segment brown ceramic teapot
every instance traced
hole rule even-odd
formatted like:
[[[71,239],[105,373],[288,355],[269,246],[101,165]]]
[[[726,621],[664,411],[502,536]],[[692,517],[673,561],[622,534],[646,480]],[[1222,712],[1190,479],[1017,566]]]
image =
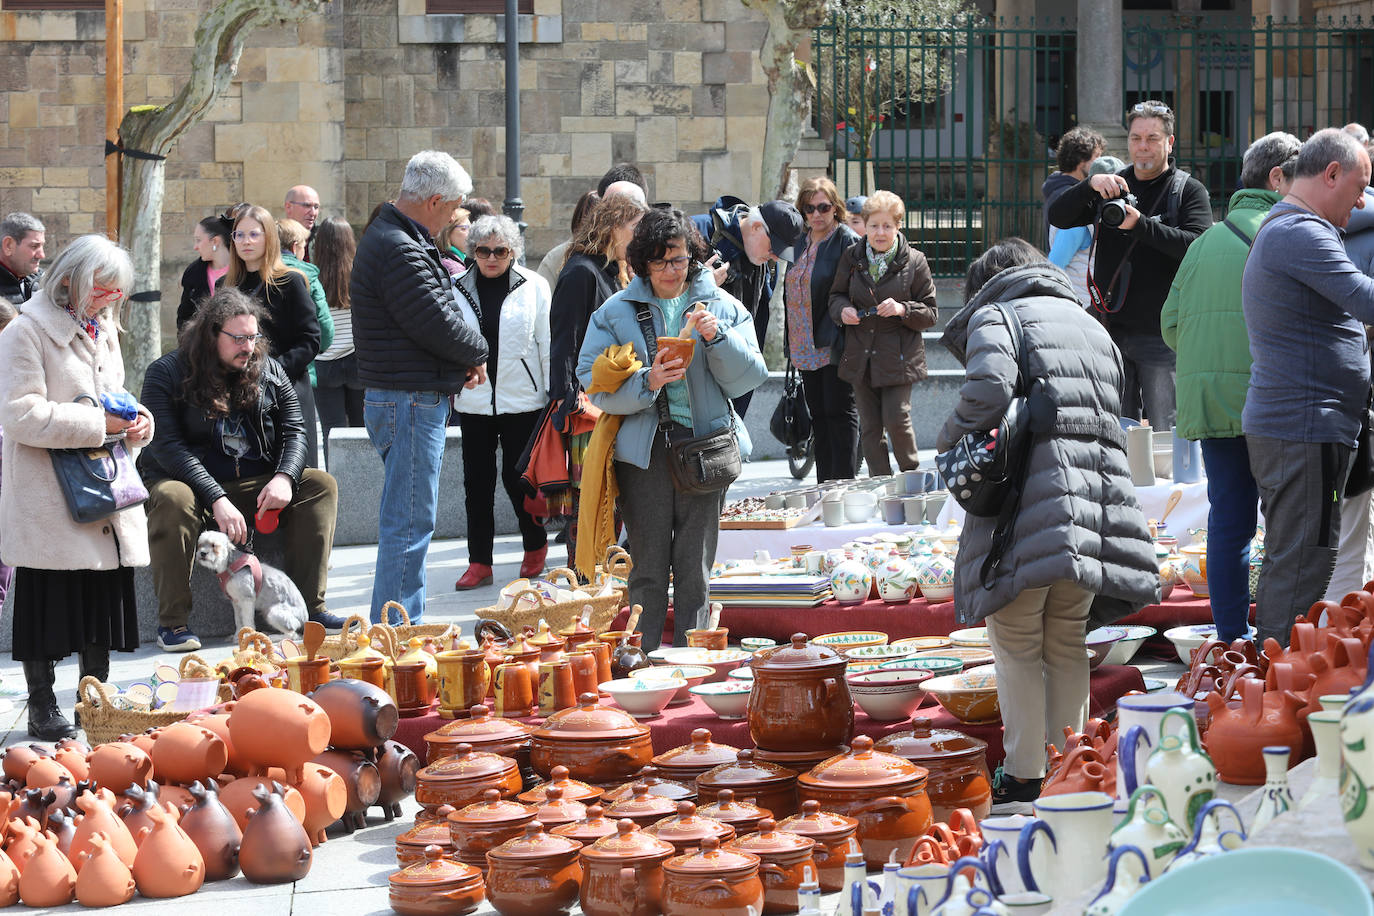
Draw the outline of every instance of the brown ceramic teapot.
[[[781,751],[803,752],[847,743],[853,735],[854,721],[853,700],[844,677],[847,660],[829,646],[808,642],[804,633],[793,634],[790,644],[760,651],[749,661],[756,675],[748,703],[748,718],[751,738],[758,747]]]

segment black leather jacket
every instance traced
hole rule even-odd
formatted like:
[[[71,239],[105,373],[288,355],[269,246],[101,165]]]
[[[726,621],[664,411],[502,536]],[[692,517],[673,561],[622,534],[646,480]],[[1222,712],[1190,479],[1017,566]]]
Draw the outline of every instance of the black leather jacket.
[[[190,404],[181,393],[187,368],[178,349],[156,360],[147,368],[140,401],[154,415],[156,434],[153,441],[141,452],[137,466],[148,485],[165,478],[187,483],[205,509],[226,493],[201,461],[209,450],[216,447],[213,417]],[[250,421],[261,451],[279,472],[298,484],[305,464],[306,441],[300,406],[293,387],[282,366],[274,359],[268,356],[261,377],[258,407]]]

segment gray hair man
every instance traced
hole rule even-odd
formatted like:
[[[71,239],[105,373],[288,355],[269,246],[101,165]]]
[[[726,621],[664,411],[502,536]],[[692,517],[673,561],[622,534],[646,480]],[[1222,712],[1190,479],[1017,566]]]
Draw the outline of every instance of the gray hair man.
[[[7,214],[0,222],[0,327],[14,317],[14,310],[8,307],[21,305],[35,292],[42,274],[40,265],[45,256],[45,228],[43,223],[29,213],[18,211]]]
[[[350,285],[355,349],[360,382],[365,386],[364,416],[369,435],[385,466],[379,520],[378,559],[372,595],[371,620],[380,622],[383,603],[395,599],[405,607],[413,623],[424,616],[426,592],[425,562],[436,521],[439,476],[443,458],[450,396],[484,381],[488,347],[480,333],[465,323],[456,305],[452,283],[433,238],[453,217],[473,187],[468,173],[447,153],[430,150],[416,153],[407,164],[396,202],[384,204],[358,244]]]
[[[1272,638],[1286,646],[1293,621],[1322,597],[1334,568],[1341,525],[1341,507],[1370,390],[1370,365],[1364,323],[1374,323],[1374,280],[1360,271],[1347,256],[1339,230],[1347,225],[1352,209],[1362,208],[1371,170],[1369,155],[1357,139],[1335,127],[1318,131],[1302,145],[1289,193],[1272,208],[1252,247],[1243,275],[1242,302],[1253,362],[1242,418],[1251,471],[1257,483],[1266,526],[1266,554],[1257,592],[1258,639]]]
[[[283,209],[285,218],[294,220],[302,225],[308,232],[303,259],[307,263],[311,262],[311,250],[321,209],[320,199],[316,190],[309,186],[301,184],[293,187],[286,192]]]

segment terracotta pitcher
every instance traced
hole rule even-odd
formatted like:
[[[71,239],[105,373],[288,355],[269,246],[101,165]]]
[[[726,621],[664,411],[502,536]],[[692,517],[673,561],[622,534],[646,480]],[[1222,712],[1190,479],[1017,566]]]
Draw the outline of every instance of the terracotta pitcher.
[[[148,806],[146,813],[153,826],[142,828],[136,836],[140,848],[131,871],[140,894],[146,897],[167,898],[184,896],[199,890],[205,879],[205,865],[200,851],[178,824],[178,814],[170,804]]]
[[[1301,760],[1303,737],[1297,713],[1307,702],[1303,696],[1291,690],[1264,692],[1264,682],[1246,677],[1238,685],[1242,700],[1241,708],[1231,709],[1223,695],[1214,691],[1206,696],[1212,719],[1203,740],[1208,753],[1216,767],[1219,778],[1226,782],[1244,785],[1261,785],[1265,780],[1262,747],[1284,745],[1291,748],[1290,767]]]
[[[283,799],[284,787],[273,782],[270,788],[260,785],[253,793],[259,804],[244,829],[240,857],[240,866],[247,881],[260,884],[286,883],[299,880],[309,873],[312,858],[311,841],[304,828],[286,807]]]

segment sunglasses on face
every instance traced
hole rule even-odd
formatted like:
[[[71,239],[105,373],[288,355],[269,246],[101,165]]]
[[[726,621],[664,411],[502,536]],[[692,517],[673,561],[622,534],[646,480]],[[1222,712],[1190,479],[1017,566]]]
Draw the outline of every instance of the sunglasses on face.
[[[828,202],[822,202],[814,204],[807,204],[802,207],[802,214],[809,215],[814,213],[828,214],[833,208],[832,204]]]
[[[502,246],[503,247],[492,248],[484,246],[478,246],[473,249],[476,256],[484,259],[488,258],[505,259],[510,253],[512,249]]]
[[[264,339],[266,335],[260,333],[247,335],[234,334],[224,330],[220,330],[220,333],[230,338],[236,345],[251,344],[255,344],[259,340]]]

